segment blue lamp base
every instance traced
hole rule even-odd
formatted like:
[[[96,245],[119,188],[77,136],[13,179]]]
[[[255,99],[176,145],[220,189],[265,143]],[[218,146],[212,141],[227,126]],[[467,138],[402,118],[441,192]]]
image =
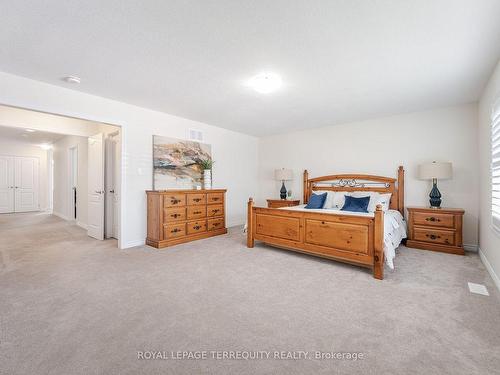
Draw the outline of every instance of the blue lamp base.
[[[431,190],[429,195],[430,199],[430,206],[435,208],[439,208],[441,204],[441,194],[437,187],[437,179],[433,179],[433,186]]]
[[[280,190],[280,199],[285,200],[287,196],[287,192],[286,188],[284,184],[284,181],[282,181],[282,186]]]

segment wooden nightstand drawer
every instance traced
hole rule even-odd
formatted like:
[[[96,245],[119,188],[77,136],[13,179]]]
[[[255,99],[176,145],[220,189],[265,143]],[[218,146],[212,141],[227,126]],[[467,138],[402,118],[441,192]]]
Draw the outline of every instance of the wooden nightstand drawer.
[[[445,230],[424,228],[414,227],[414,240],[418,241],[429,242],[447,245],[455,245],[455,232],[451,230]]]
[[[452,208],[408,207],[408,238],[406,243],[406,247],[464,255],[462,237],[462,230],[464,210]]]
[[[413,215],[413,222],[415,225],[426,226],[432,226],[450,228],[454,228],[454,215],[450,214],[433,212],[415,212]]]
[[[296,206],[300,204],[300,200],[288,200],[290,199],[285,200],[271,199],[267,199],[268,208],[274,208],[289,207]]]

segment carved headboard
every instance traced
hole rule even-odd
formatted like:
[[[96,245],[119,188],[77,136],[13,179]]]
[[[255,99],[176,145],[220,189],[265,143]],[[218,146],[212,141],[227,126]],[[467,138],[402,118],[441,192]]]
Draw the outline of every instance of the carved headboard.
[[[309,197],[314,190],[337,191],[373,191],[381,193],[392,193],[390,204],[390,208],[399,211],[404,217],[404,169],[401,165],[398,169],[397,179],[387,177],[370,175],[356,174],[342,174],[325,176],[309,179],[307,170],[304,171],[304,179],[303,196],[304,204],[308,202]]]

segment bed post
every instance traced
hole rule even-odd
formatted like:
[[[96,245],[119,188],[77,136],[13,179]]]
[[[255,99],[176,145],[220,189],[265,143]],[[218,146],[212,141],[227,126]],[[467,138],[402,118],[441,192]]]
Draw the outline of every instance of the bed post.
[[[253,226],[254,224],[252,220],[253,218],[253,207],[254,201],[253,203],[253,198],[250,197],[248,203],[247,210],[247,247],[249,248],[253,248],[254,246],[253,230]]]
[[[383,249],[384,227],[384,213],[380,204],[378,204],[374,215],[374,256],[373,273],[373,277],[377,279],[382,280],[384,275],[384,254]]]
[[[307,204],[308,202],[309,195],[308,182],[308,171],[306,170],[304,170],[303,179],[303,204]]]
[[[404,170],[403,166],[399,166],[398,171],[398,198],[397,196],[398,202],[398,209],[404,219],[405,214],[404,211]]]

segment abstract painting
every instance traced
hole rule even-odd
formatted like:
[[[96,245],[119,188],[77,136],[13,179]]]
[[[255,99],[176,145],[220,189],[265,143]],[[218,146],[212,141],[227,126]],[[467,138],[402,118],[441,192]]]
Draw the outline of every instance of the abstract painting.
[[[197,164],[198,160],[211,159],[211,146],[207,144],[167,137],[153,135],[153,190],[178,189],[192,189],[199,185],[202,186],[202,171]]]

